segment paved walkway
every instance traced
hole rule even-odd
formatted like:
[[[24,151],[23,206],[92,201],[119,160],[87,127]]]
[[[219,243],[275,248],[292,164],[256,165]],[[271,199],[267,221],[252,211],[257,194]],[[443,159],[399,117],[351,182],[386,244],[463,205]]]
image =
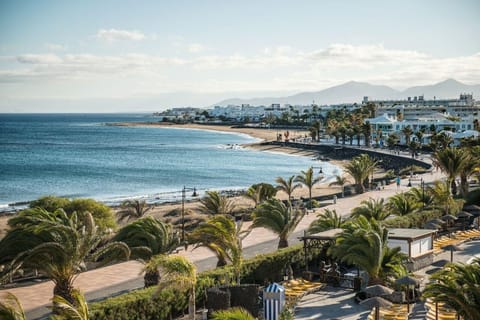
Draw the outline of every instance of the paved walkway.
[[[131,261],[90,271],[80,274],[75,281],[74,285],[86,294],[88,300],[97,299],[142,287],[141,275],[142,265],[135,261]],[[43,313],[38,311],[41,308],[50,305],[53,294],[53,283],[49,281],[24,287],[4,289],[0,291],[0,295],[5,292],[11,292],[19,298],[30,319],[35,319],[49,310],[43,308]],[[330,203],[327,208],[336,210],[338,214],[347,215],[364,200],[370,198],[387,198],[399,192],[404,192],[408,190],[408,179],[403,179],[399,188],[393,183],[381,190],[368,192],[356,196],[338,199],[336,204]],[[277,239],[276,235],[269,231],[262,228],[257,228],[252,231],[249,236],[244,239],[243,245],[245,250]],[[197,263],[214,256],[207,248],[199,248],[193,251],[190,247],[187,251],[183,251],[178,254],[188,257],[193,262]],[[323,208],[305,216],[297,228],[295,232],[305,230],[316,217],[316,213],[320,212]],[[425,183],[430,183],[441,178],[440,172],[422,174]],[[270,252],[275,250],[276,246],[272,245],[263,252]],[[420,181],[413,181],[413,186],[419,185]],[[243,226],[248,228],[248,223]]]

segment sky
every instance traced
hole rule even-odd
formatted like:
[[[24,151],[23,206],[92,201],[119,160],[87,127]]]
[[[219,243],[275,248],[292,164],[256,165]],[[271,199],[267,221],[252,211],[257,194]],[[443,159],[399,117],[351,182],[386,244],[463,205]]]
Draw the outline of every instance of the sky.
[[[227,98],[246,98],[268,96],[283,96],[304,91],[317,91],[353,80],[385,85],[400,89],[415,85],[431,84],[452,78],[467,84],[480,84],[480,1],[408,0],[399,1],[317,0],[308,1],[263,0],[226,1],[222,0],[128,1],[113,0],[95,1],[27,1],[0,0],[0,112],[138,112],[159,111],[170,107],[193,106],[205,107]]]

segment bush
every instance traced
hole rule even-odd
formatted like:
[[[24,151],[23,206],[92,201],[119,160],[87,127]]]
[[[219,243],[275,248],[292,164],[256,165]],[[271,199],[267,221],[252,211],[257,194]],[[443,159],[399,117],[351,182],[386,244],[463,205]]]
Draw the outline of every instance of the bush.
[[[114,297],[98,303],[93,303],[90,307],[90,317],[92,320],[99,319],[119,320],[142,319],[167,319],[173,316],[177,316],[186,308],[188,303],[186,294],[179,294],[169,289],[163,290],[155,295],[156,288],[146,288],[148,289],[137,290],[120,296]]]
[[[179,294],[170,289],[164,289],[158,294],[154,296],[155,288],[148,288],[135,291],[94,303],[90,307],[92,320],[121,319],[166,319],[183,313],[187,307],[188,301],[186,293]],[[279,250],[273,253],[259,255],[252,259],[246,260],[242,266],[241,279],[242,283],[254,283],[263,285],[269,281],[281,281],[286,265],[290,263],[296,272],[305,265],[302,245],[301,244]],[[198,274],[196,295],[198,305],[204,305],[207,288],[226,283],[235,277],[231,266],[226,266]],[[308,258],[309,262],[317,252],[312,250]]]
[[[92,215],[99,229],[105,231],[109,229],[116,229],[116,224],[112,210],[107,206],[92,199],[78,199],[70,200],[66,198],[51,196],[45,196],[31,202],[29,206],[31,208],[42,208],[49,212],[53,212],[61,208],[68,214],[75,212],[80,215],[86,212],[90,212]]]

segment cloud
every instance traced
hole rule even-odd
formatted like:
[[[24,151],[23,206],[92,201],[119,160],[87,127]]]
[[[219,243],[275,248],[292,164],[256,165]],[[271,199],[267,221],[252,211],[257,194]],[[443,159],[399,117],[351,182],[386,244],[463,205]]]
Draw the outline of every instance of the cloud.
[[[59,80],[71,83],[73,88],[76,80],[87,80],[81,85],[94,87],[93,82],[102,83],[106,86],[114,87],[121,81],[125,82],[121,90],[134,91],[130,87],[147,87],[151,90],[174,91],[218,92],[245,90],[269,90],[306,91],[317,90],[352,80],[363,81],[400,87],[430,83],[452,78],[469,83],[480,83],[480,53],[467,56],[447,57],[437,57],[413,50],[402,50],[386,48],[382,44],[356,46],[348,44],[333,44],[327,47],[305,52],[289,47],[271,47],[252,55],[238,54],[226,55],[201,53],[205,47],[197,44],[190,49],[199,53],[191,57],[162,56],[136,53],[116,55],[72,54],[27,54],[15,56],[1,56],[0,82],[46,86],[52,80]]]
[[[115,29],[111,28],[113,29],[102,29],[98,30],[95,36],[97,38],[104,41],[108,42],[123,41],[121,40],[139,41],[143,40],[147,37],[144,34],[138,31],[132,31]]]

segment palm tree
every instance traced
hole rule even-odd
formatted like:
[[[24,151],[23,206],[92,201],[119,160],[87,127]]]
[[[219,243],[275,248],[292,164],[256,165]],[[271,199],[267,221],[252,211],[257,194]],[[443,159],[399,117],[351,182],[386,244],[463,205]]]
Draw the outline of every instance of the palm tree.
[[[144,200],[125,200],[121,205],[122,210],[120,210],[117,214],[119,218],[118,218],[120,221],[126,219],[124,220],[129,221],[131,219],[137,219],[142,217],[151,209]]]
[[[366,271],[369,276],[369,284],[383,283],[386,279],[382,278],[392,270],[397,270],[402,267],[397,262],[403,263],[403,256],[398,247],[392,251],[387,247],[388,235],[388,230],[380,225],[376,220],[372,219],[368,220],[365,216],[361,216],[351,221],[345,226],[345,230],[341,235],[337,237],[336,243],[330,250],[333,256],[347,263],[356,265]],[[386,260],[389,262],[387,266]]]
[[[355,157],[345,166],[345,171],[351,175],[355,182],[356,188],[357,193],[364,193],[365,191],[364,181],[368,178],[373,171],[377,163],[378,162],[371,158],[366,154],[362,154]]]
[[[217,214],[230,214],[233,212],[234,206],[233,202],[225,196],[220,195],[220,193],[216,191],[207,191],[206,196],[202,199],[200,201],[203,207],[202,212],[206,214],[216,215]]]
[[[302,170],[300,175],[298,175],[295,179],[295,181],[300,183],[308,188],[309,192],[309,207],[311,210],[312,206],[312,190],[314,185],[319,182],[323,179],[323,176],[319,176],[315,178],[314,177],[313,168],[311,167],[306,171]]]
[[[159,284],[159,291],[167,287],[182,291],[187,290],[189,297],[188,311],[190,320],[195,318],[195,290],[197,278],[196,275],[196,266],[186,258],[181,256],[172,256],[160,255],[154,260],[160,269],[163,276]]]
[[[288,206],[276,199],[271,199],[260,205],[253,213],[253,219],[252,228],[263,227],[270,230],[279,236],[278,248],[283,248],[288,247],[288,237],[294,230],[305,214],[302,210],[298,210],[289,205]]]
[[[295,176],[293,175],[286,180],[281,177],[277,177],[276,179],[277,187],[276,185],[277,190],[285,192],[288,196],[289,201],[290,200],[292,199],[292,195],[295,189],[296,189],[302,186],[301,185],[297,183],[295,183]]]
[[[468,154],[460,149],[456,148],[445,148],[447,149],[440,150],[434,153],[433,157],[433,161],[434,165],[438,166],[447,176],[447,181],[449,186],[451,186],[451,191],[454,196],[457,192],[457,186],[455,180],[456,177],[460,175],[467,163],[469,159]]]
[[[373,218],[377,221],[381,221],[385,220],[389,215],[390,217],[391,212],[387,210],[383,198],[377,199],[369,198],[368,200],[364,200],[361,202],[361,206],[357,207],[352,210],[352,217],[356,217],[363,216],[369,220]]]
[[[423,293],[424,297],[432,298],[436,302],[442,302],[449,305],[449,307],[455,310],[459,316],[466,320],[471,320],[480,319],[480,259],[476,259],[472,264],[449,264],[448,268],[444,268],[431,276],[431,281],[426,287]]]
[[[277,191],[277,189],[270,184],[266,183],[259,183],[253,185],[246,191],[245,196],[246,197],[251,200],[255,203],[255,207],[257,206],[264,201],[270,199],[274,197]]]
[[[60,296],[54,296],[53,301],[53,309],[57,313],[49,318],[52,320],[89,320],[89,312],[88,305],[84,296],[79,290],[73,289],[72,296],[75,302],[71,303],[64,298]]]
[[[367,121],[363,124],[362,125],[361,130],[363,135],[364,135],[365,142],[365,146],[369,147],[370,145],[371,131],[372,129],[370,124],[369,121]]]
[[[312,234],[328,230],[339,228],[343,228],[348,220],[345,218],[337,214],[336,210],[325,209],[322,213],[317,214],[317,218],[310,224],[309,229],[309,233]]]
[[[462,151],[467,153],[466,160],[460,172],[460,191],[461,195],[465,198],[469,191],[469,185],[468,180],[470,176],[472,176],[480,165],[480,157],[476,157],[473,151],[473,148],[461,148]]]
[[[330,183],[329,186],[337,185],[341,187],[342,193],[342,198],[344,198],[344,194],[345,188],[344,189],[345,184],[349,182],[349,181],[346,177],[338,175],[335,176],[336,180],[335,181]]]
[[[152,217],[146,217],[137,220],[125,226],[113,237],[112,241],[124,242],[130,248],[131,254],[131,258],[139,260],[147,265],[152,257],[159,254],[166,254],[170,253],[178,247],[180,240],[177,234],[173,232],[171,225],[158,220]],[[160,278],[159,270],[155,268],[145,268],[144,282],[146,287],[157,285]]]
[[[407,193],[399,193],[389,198],[387,205],[388,210],[394,215],[401,216],[416,212],[422,207],[422,203],[416,201]]]
[[[234,267],[238,284],[240,281],[240,272],[242,261],[242,240],[249,234],[250,230],[244,231],[241,230],[241,225],[236,225],[235,221],[231,217],[224,215],[218,215],[209,219],[207,222],[203,223],[193,231],[189,237],[190,242],[195,243],[195,248],[202,246],[204,246],[211,250],[218,258],[217,266],[223,266],[227,264],[227,261],[230,261]]]
[[[424,209],[429,208],[433,205],[433,197],[428,188],[427,189],[423,189],[418,187],[412,187],[407,193],[408,197],[412,198],[414,202],[420,203]]]
[[[431,194],[433,198],[433,204],[435,208],[443,212],[445,215],[458,212],[460,206],[455,200],[450,192],[448,185],[444,182],[436,181],[433,186],[429,186],[427,189],[429,194]]]
[[[7,320],[25,320],[27,319],[22,306],[20,302],[17,297],[13,294],[8,291],[0,301],[0,319]]]
[[[417,139],[418,144],[419,142],[419,146],[420,150],[422,148],[424,132],[420,130],[416,132],[415,131],[415,135]]]
[[[413,133],[413,131],[409,125],[408,125],[401,130],[401,131],[405,137],[405,144],[408,145],[410,144],[410,138]]]
[[[58,295],[66,299],[70,302],[74,301],[72,294],[73,290],[73,282],[80,272],[86,268],[86,262],[95,262],[101,259],[101,264],[107,264],[113,260],[128,259],[130,251],[127,245],[121,242],[112,242],[102,245],[105,237],[100,233],[90,213],[84,214],[81,221],[75,212],[69,216],[62,210],[58,210],[54,213],[49,213],[42,209],[35,209],[41,213],[39,216],[51,216],[45,219],[32,220],[23,226],[10,230],[0,242],[0,248],[16,247],[17,253],[7,266],[7,277],[21,268],[27,268],[36,269],[45,275],[54,282],[54,295]],[[7,255],[11,256],[13,251],[7,249]],[[32,243],[30,239],[35,239],[36,243]],[[32,246],[28,248],[25,243]]]
[[[212,313],[212,320],[255,320],[255,318],[246,310],[240,307],[236,307],[225,310],[218,310]]]

